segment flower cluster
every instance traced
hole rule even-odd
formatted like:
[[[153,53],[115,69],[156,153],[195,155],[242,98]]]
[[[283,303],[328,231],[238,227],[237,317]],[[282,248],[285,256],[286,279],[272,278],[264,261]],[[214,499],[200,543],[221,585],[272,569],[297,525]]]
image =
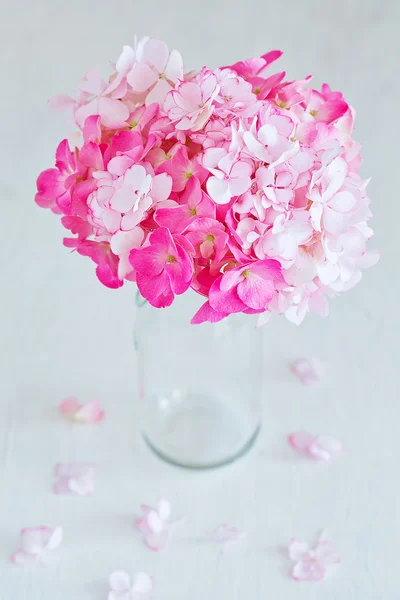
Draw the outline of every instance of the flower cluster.
[[[270,75],[264,71],[282,55],[278,51],[214,70],[204,67],[198,72],[185,72],[180,54],[160,41],[145,37],[133,48],[125,46],[107,83],[95,70],[90,70],[79,84],[75,98],[60,96],[52,100],[53,105],[71,108],[81,134],[82,144],[72,149],[66,139],[57,147],[55,168],[46,170],[38,177],[36,203],[62,215],[62,224],[75,236],[64,239],[64,244],[96,262],[98,279],[109,288],[120,288],[126,280],[135,281],[143,297],[156,308],[170,306],[175,296],[192,288],[206,300],[191,322],[218,321],[232,313],[259,313],[260,324],[273,313],[284,314],[291,322],[300,323],[308,311],[324,315],[328,312],[327,298],[353,287],[361,278],[361,269],[376,263],[379,253],[365,249],[372,232],[367,223],[371,215],[366,190],[367,182],[359,176],[360,145],[352,139],[354,113],[340,92],[332,91],[326,83],[319,92],[309,87],[309,79],[285,82],[285,72]]]

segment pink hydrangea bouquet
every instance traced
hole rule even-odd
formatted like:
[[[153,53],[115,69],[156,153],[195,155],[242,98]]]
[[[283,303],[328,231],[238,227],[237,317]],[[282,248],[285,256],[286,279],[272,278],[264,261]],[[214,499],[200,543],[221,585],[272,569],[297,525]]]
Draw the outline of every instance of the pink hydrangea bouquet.
[[[41,172],[37,181],[36,204],[62,215],[62,225],[74,235],[63,240],[65,246],[95,261],[97,278],[107,287],[118,288],[126,281],[135,281],[142,296],[157,309],[171,305],[175,297],[191,288],[206,300],[191,323],[216,322],[233,313],[259,313],[259,323],[265,322],[272,313],[282,314],[298,325],[309,311],[326,316],[329,298],[351,288],[360,280],[362,269],[376,263],[379,253],[365,249],[372,232],[367,222],[371,215],[366,188],[368,182],[360,177],[360,145],[352,139],[354,112],[340,93],[323,84],[320,92],[309,87],[310,78],[286,82],[284,72],[264,73],[282,54],[278,50],[225,67],[186,72],[179,52],[169,50],[164,42],[145,37],[133,48],[125,46],[107,82],[93,69],[80,81],[75,97],[59,96],[51,101],[54,106],[71,109],[82,141],[72,150],[66,138],[57,146],[55,167]]]

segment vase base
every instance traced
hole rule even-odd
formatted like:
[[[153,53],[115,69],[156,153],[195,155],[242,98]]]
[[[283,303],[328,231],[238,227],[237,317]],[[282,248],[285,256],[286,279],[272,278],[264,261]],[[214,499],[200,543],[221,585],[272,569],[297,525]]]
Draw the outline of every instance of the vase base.
[[[191,469],[211,469],[231,463],[246,453],[253,445],[259,433],[260,424],[249,421],[249,415],[235,412],[228,403],[217,397],[204,396],[197,393],[186,393],[175,390],[170,394],[146,398],[147,417],[144,421],[143,436],[147,444],[157,456],[174,465]]]

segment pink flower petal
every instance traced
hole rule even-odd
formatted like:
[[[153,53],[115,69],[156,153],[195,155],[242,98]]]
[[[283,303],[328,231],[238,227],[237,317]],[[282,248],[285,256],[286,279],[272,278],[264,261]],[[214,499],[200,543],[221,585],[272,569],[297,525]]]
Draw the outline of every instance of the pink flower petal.
[[[104,412],[97,400],[92,400],[86,404],[81,407],[74,415],[74,421],[82,423],[95,423],[103,421],[104,416]]]
[[[132,588],[132,593],[146,594],[152,591],[153,585],[153,580],[148,574],[143,572],[140,572],[136,574]]]
[[[246,532],[240,531],[235,527],[231,525],[227,524],[221,524],[209,535],[210,539],[223,544],[223,550],[225,551],[229,550],[233,548],[238,548],[241,542],[243,542],[247,535]]]
[[[329,570],[341,561],[331,541],[325,540],[320,538],[314,547],[310,548],[308,544],[292,539],[289,544],[288,549],[291,560],[295,562],[291,574],[292,578],[298,581],[320,581],[324,579]]]
[[[162,498],[158,501],[156,509],[145,505],[140,506],[144,514],[137,518],[135,523],[136,527],[142,534],[145,545],[153,551],[157,552],[165,548],[172,531],[176,526],[184,521],[183,519],[175,520],[170,520],[171,508],[170,502],[166,498]]]
[[[113,591],[121,593],[122,592],[128,592],[131,587],[131,579],[129,575],[125,572],[121,571],[115,571],[109,575],[109,579],[110,587]]]
[[[14,563],[22,566],[34,560],[42,561],[42,563],[46,562],[47,554],[56,549],[61,545],[63,537],[63,527],[52,528],[45,526],[30,528],[24,528],[21,532],[21,547],[10,557]]]
[[[164,532],[150,534],[144,537],[144,541],[147,547],[154,552],[158,552],[162,550],[166,547],[169,537],[169,533],[166,531],[162,531]]]
[[[151,592],[153,585],[152,579],[146,572],[138,572],[133,578],[133,584],[130,575],[123,571],[115,571],[109,575],[109,582],[111,590],[108,595],[108,600],[129,600],[138,599],[144,597]]]
[[[69,397],[64,400],[61,403],[59,409],[60,407],[60,412],[67,418],[72,418],[73,416],[77,411],[80,407],[80,405],[77,399],[73,397]]]
[[[289,543],[288,550],[290,559],[294,561],[299,561],[303,559],[307,555],[309,551],[309,547],[307,543],[298,541],[293,538]]]
[[[82,496],[86,496],[90,495],[94,492],[95,482],[94,480],[95,472],[93,465],[77,463],[68,463],[64,464],[57,464],[55,468],[55,475],[57,480],[54,486],[54,494],[74,494]]]
[[[311,559],[301,561],[295,564],[292,570],[292,578],[297,581],[320,581],[324,579],[326,573],[324,567],[320,564],[315,562]]]
[[[298,453],[317,460],[322,460],[328,462],[332,457],[341,453],[343,449],[341,442],[332,438],[324,436],[317,436],[304,432],[297,432],[288,436],[288,442]]]
[[[300,358],[295,361],[291,366],[291,370],[300,380],[303,384],[307,386],[311,386],[316,384],[320,382],[323,371],[323,366],[321,362],[317,359]]]
[[[60,412],[68,419],[80,423],[96,423],[102,421],[104,417],[104,412],[97,400],[93,400],[84,405],[81,405],[76,398],[69,397],[65,399],[60,405]]]

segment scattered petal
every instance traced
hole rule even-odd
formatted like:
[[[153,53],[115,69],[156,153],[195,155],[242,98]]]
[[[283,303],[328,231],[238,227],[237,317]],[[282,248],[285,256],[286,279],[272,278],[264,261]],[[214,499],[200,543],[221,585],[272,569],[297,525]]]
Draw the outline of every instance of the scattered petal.
[[[97,400],[93,400],[83,405],[81,405],[77,399],[72,397],[67,397],[60,405],[60,411],[64,416],[66,418],[74,422],[84,424],[101,422],[104,417],[104,412]]]
[[[343,451],[343,446],[341,442],[333,438],[325,436],[317,436],[304,432],[295,432],[288,436],[288,441],[292,448],[298,452],[298,453],[313,459],[329,462],[331,458],[339,454]]]
[[[223,552],[225,552],[234,549],[238,549],[241,544],[245,539],[248,533],[239,530],[235,527],[231,525],[227,524],[221,524],[208,536],[210,539],[223,545]]]
[[[332,542],[320,538],[315,546],[311,548],[307,543],[298,541],[294,538],[289,542],[288,549],[289,558],[295,562],[291,574],[292,578],[298,581],[319,581],[324,579],[333,566],[337,565],[341,561]]]
[[[320,360],[314,358],[310,359],[306,358],[298,358],[291,366],[291,370],[300,380],[304,385],[308,386],[312,386],[320,382],[325,373],[326,368]]]
[[[73,494],[83,496],[91,495],[94,491],[95,483],[95,469],[93,465],[76,463],[68,463],[64,464],[57,464],[54,471],[56,479],[54,487],[54,494]]]
[[[21,544],[19,549],[11,556],[11,560],[18,565],[23,566],[34,561],[43,564],[48,564],[48,556],[52,551],[56,549],[61,545],[63,538],[63,528],[59,526],[53,529],[45,526],[30,528],[24,528],[21,532]]]
[[[121,571],[114,571],[109,577],[110,591],[108,595],[108,600],[138,600],[145,597],[152,591],[153,585],[152,579],[146,572],[140,572],[135,575],[132,580],[128,573]]]
[[[170,520],[171,510],[171,505],[169,501],[162,497],[158,502],[155,508],[145,505],[140,506],[143,514],[137,518],[135,524],[137,529],[142,533],[144,542],[152,551],[157,552],[165,548],[167,544],[173,529],[178,525],[184,521],[184,519]]]

